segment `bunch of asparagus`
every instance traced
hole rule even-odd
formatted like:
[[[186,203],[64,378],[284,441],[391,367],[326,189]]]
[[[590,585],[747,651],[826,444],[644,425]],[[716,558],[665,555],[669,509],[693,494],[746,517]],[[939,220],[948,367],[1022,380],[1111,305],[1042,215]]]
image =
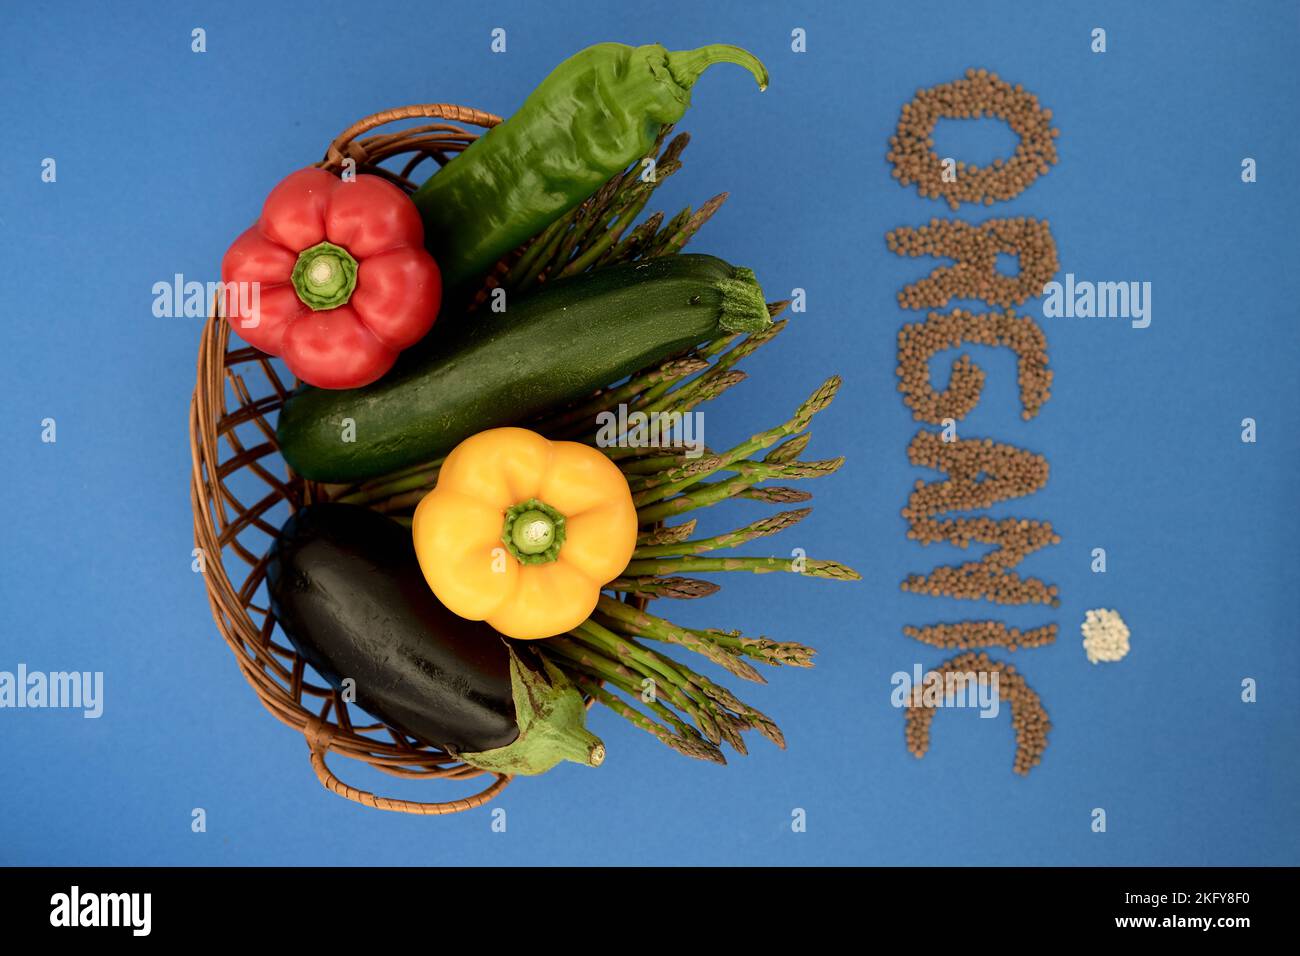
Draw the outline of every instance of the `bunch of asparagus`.
[[[809,423],[835,396],[841,379],[832,376],[814,391],[786,421],[720,453],[707,450],[696,458],[664,448],[598,446],[594,424],[601,412],[687,413],[740,383],[746,377],[736,364],[783,331],[785,319],[756,334],[726,336],[648,370],[529,426],[546,436],[592,444],[617,463],[629,480],[641,527],[633,559],[588,620],[568,634],[535,643],[586,694],[683,754],[725,764],[722,742],[745,754],[742,732],[753,729],[783,747],[783,734],[771,719],[698,671],[663,652],[666,644],[690,650],[739,678],[764,682],[754,663],[809,667],[815,652],[804,644],[745,636],[733,630],[684,628],[643,609],[651,598],[692,599],[715,593],[719,585],[689,575],[724,571],[787,572],[839,580],[859,580],[859,574],[838,562],[806,558],[727,556],[718,554],[791,527],[812,511],[806,507],[767,516],[728,533],[697,537],[694,517],[669,526],[665,522],[735,497],[776,504],[806,502],[812,495],[798,488],[765,483],[820,477],[837,471],[845,459],[799,460],[809,441]],[[541,235],[496,282],[511,291],[523,291],[545,281],[613,263],[678,253],[722,204],[727,194],[712,198],[697,211],[686,208],[666,223],[658,212],[628,232],[657,186],[678,169],[688,136],[677,135],[659,152],[670,128],[663,129],[652,153],[654,176],[642,175],[648,164],[638,163]],[[369,505],[404,523],[437,479],[441,458],[339,491],[334,500]],[[789,303],[777,302],[767,307],[775,320]]]
[[[784,738],[774,721],[721,686],[663,651],[666,644],[694,652],[739,678],[764,682],[754,663],[811,667],[814,650],[804,644],[746,636],[731,630],[686,628],[642,609],[646,598],[699,598],[718,591],[718,585],[689,575],[724,571],[787,572],[840,580],[857,580],[859,574],[838,562],[808,558],[726,556],[722,552],[787,529],[809,515],[811,508],[782,511],[723,534],[696,536],[696,518],[668,526],[662,522],[737,496],[775,502],[803,502],[812,496],[792,487],[758,487],[762,482],[820,477],[837,471],[844,459],[800,461],[798,457],[809,441],[808,423],[834,398],[840,381],[834,376],[817,389],[787,421],[720,453],[708,452],[696,459],[664,454],[661,449],[603,448],[628,477],[642,526],[633,558],[621,576],[608,586],[623,597],[602,596],[592,617],[568,635],[540,642],[540,650],[595,699],[683,754],[724,764],[721,742],[746,753],[741,733],[752,728],[782,747]],[[694,376],[659,394],[657,387],[676,373],[660,368],[641,376],[642,389],[628,398],[628,386],[609,390],[607,400],[635,411],[655,406],[669,412],[685,410],[715,394],[737,356],[770,339],[785,323],[777,323],[769,331],[741,340]],[[595,443],[589,435],[568,432],[552,436]]]

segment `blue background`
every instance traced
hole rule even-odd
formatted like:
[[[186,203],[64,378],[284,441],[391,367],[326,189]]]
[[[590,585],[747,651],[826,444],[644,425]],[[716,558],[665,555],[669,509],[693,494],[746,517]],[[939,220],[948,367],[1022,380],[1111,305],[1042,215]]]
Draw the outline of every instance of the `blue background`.
[[[6,5],[0,17],[0,63],[6,108],[0,281],[5,489],[0,506],[0,668],[104,670],[107,709],[97,722],[70,711],[0,710],[0,861],[8,863],[465,863],[1298,864],[1300,649],[1297,630],[1297,255],[1296,122],[1300,17],[1293,3],[926,4],[548,4],[314,3]],[[722,40],[751,48],[771,67],[772,88],[760,97],[742,71],[718,66],[697,85],[685,168],[657,197],[668,212],[728,189],[732,198],[693,246],[754,267],[773,299],[805,287],[810,308],[746,365],[753,379],[708,409],[708,439],[716,448],[780,419],[831,371],[846,376],[840,399],[815,423],[811,456],[848,455],[844,471],[818,484],[814,516],[770,544],[846,561],[864,574],[860,584],[738,575],[714,598],[671,609],[682,620],[806,640],[822,649],[815,670],[776,672],[744,696],[777,718],[790,741],[784,753],[759,740],[725,769],[680,758],[607,712],[594,714],[611,756],[599,772],[569,765],[506,789],[507,833],[491,833],[489,809],[433,820],[366,811],[318,788],[303,740],[262,711],[213,627],[201,578],[192,572],[187,411],[201,320],[152,316],[154,282],[216,279],[220,256],[282,174],[319,158],[328,139],[357,117],[400,103],[447,101],[509,114],[553,65],[586,44],[609,39],[684,48]],[[1019,420],[1011,355],[976,350],[990,381],[962,430],[1046,453],[1053,472],[1045,490],[995,511],[1051,520],[1065,540],[1023,566],[1061,588],[1061,608],[1004,608],[900,594],[899,580],[959,555],[906,542],[900,510],[916,477],[904,451],[916,427],[895,389],[895,331],[907,320],[894,295],[934,264],[890,255],[883,233],[949,212],[892,181],[883,155],[902,106],[917,89],[957,78],[967,66],[984,66],[1036,92],[1061,127],[1061,164],[1011,203],[956,213],[1049,218],[1063,268],[1082,279],[1152,281],[1153,324],[1140,332],[1119,319],[1047,319],[1055,394],[1035,421]],[[1027,780],[1013,776],[1010,719],[941,712],[923,762],[904,751],[902,714],[890,706],[890,674],[948,656],[903,637],[901,626],[970,617],[1061,626],[1056,645],[1014,655],[1056,725],[1043,764]],[[1116,607],[1133,630],[1133,652],[1120,665],[1089,665],[1077,629],[1089,607]],[[1006,129],[948,123],[939,133],[941,150],[985,162],[1012,141]],[[403,784],[335,757],[348,783],[418,799],[445,799],[454,786]],[[738,501],[710,519],[716,526],[744,524],[763,506]],[[507,28],[508,53],[489,53],[489,31]],[[1092,548],[1108,550],[1108,573],[1089,573]],[[1108,30],[1108,52],[1090,53],[1092,27]],[[1242,678],[1258,680],[1258,703],[1240,702]],[[57,158],[57,183],[40,182],[42,158]],[[58,443],[40,442],[44,417],[57,418]],[[1258,443],[1239,440],[1245,416],[1258,420]],[[792,28],[807,29],[807,53],[790,52]],[[207,53],[190,52],[193,27],[207,29]],[[1240,181],[1245,156],[1258,160],[1259,182]],[[193,807],[207,810],[207,833],[190,832]],[[791,832],[792,809],[807,810],[807,833]],[[1090,832],[1095,807],[1107,810],[1107,833]]]

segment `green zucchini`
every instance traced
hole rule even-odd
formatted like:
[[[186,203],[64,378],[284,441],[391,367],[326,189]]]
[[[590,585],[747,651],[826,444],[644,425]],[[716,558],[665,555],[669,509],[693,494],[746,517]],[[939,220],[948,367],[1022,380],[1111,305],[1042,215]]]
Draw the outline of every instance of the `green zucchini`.
[[[284,458],[298,474],[316,481],[339,483],[367,479],[443,455],[465,438],[486,428],[524,423],[671,356],[729,333],[758,331],[771,323],[762,292],[752,272],[707,255],[678,255],[609,267],[562,280],[507,305],[503,314],[485,310],[470,321],[435,331],[380,381],[356,390],[327,390],[303,386],[289,396],[280,413],[276,436]]]

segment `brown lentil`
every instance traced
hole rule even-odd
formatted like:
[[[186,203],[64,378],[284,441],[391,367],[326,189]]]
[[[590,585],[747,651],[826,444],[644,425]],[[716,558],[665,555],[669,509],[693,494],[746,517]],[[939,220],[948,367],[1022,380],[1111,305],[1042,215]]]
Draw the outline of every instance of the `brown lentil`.
[[[988,507],[998,501],[1028,495],[1042,488],[1048,480],[1049,465],[1043,456],[1010,445],[994,442],[990,439],[961,439],[946,443],[940,434],[922,429],[915,435],[908,449],[909,459],[913,465],[940,471],[949,478],[928,483],[918,479],[901,515],[909,519],[928,517],[952,511],[969,511]]]
[[[967,69],[965,78],[918,91],[914,99],[903,106],[896,134],[890,138],[887,159],[894,167],[892,174],[904,187],[916,183],[921,197],[945,199],[954,211],[961,202],[991,204],[1014,198],[1058,161],[1055,141],[1060,131],[1052,126],[1052,110],[1040,107],[1036,96],[986,70]],[[934,149],[933,133],[939,118],[960,119],[999,118],[1018,136],[1019,142],[1010,159],[995,158],[990,166],[979,166],[958,161],[946,182],[944,160]]]
[[[953,511],[969,511],[988,507],[998,501],[1028,495],[1047,482],[1048,466],[1044,457],[987,439],[968,439],[945,443],[937,433],[922,430],[916,434],[908,450],[911,463],[944,472],[949,478],[929,483],[919,479],[901,515],[909,520],[908,538],[924,545],[945,542],[966,549],[973,542],[994,546],[980,560],[935,568],[928,575],[910,574],[899,586],[907,592],[974,600],[987,599],[1003,605],[1044,604],[1059,606],[1058,589],[1036,578],[1023,578],[1012,570],[1034,551],[1061,542],[1050,523],[1030,519],[954,518],[939,520],[934,516]]]
[[[1058,588],[1035,578],[1023,578],[1011,570],[1033,552],[1060,541],[1049,523],[1012,518],[999,521],[987,518],[967,519],[940,520],[919,519],[912,524],[907,537],[926,545],[941,540],[966,549],[971,541],[995,546],[979,560],[934,568],[927,575],[910,574],[901,584],[902,591],[971,600],[985,599],[1005,605],[1044,604],[1059,607]]]
[[[975,648],[1002,646],[1013,652],[1021,648],[1031,649],[1044,646],[1054,642],[1058,633],[1058,624],[1052,624],[1024,631],[999,621],[985,620],[932,625],[920,628],[908,625],[903,628],[904,634],[922,643],[939,648],[969,650]]]
[[[932,669],[940,675],[973,673],[985,676],[998,671],[999,699],[1009,703],[1017,744],[1013,768],[1015,773],[1024,775],[1040,763],[1047,744],[1051,723],[1038,695],[1028,685],[1013,665],[992,660],[984,653],[966,652]],[[930,740],[930,728],[937,708],[922,703],[923,687],[912,688],[912,699],[905,707],[905,734],[908,750],[919,759],[927,752]]]
[[[897,296],[903,309],[943,308],[953,299],[978,299],[998,307],[1017,305],[1042,294],[1044,287],[1059,270],[1059,260],[1047,220],[1020,217],[1010,219],[991,219],[977,226],[957,220],[931,219],[929,226],[897,228],[886,234],[887,247],[897,254],[911,257],[930,256],[954,259],[954,264],[938,266],[927,277],[907,285]],[[998,253],[1015,254],[1019,261],[1019,273],[1014,276],[1001,274],[996,267]]]
[[[898,334],[898,388],[916,419],[939,425],[945,419],[960,420],[976,407],[981,397],[985,373],[966,353],[954,361],[948,385],[942,392],[937,392],[931,382],[930,359],[940,351],[968,343],[1011,348],[1017,356],[1019,389],[1023,419],[1028,420],[1035,416],[1049,397],[1053,373],[1049,370],[1045,334],[1031,317],[1017,315],[1012,311],[976,315],[956,308],[950,313],[931,312],[924,322],[905,324]]]

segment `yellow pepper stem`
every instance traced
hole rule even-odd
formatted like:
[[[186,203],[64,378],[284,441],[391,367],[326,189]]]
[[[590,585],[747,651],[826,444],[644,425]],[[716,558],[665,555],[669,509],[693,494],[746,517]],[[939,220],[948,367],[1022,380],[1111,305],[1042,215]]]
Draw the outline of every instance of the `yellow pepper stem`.
[[[565,516],[536,498],[519,503],[506,510],[501,539],[513,556],[524,564],[538,564],[557,560],[565,535]]]

